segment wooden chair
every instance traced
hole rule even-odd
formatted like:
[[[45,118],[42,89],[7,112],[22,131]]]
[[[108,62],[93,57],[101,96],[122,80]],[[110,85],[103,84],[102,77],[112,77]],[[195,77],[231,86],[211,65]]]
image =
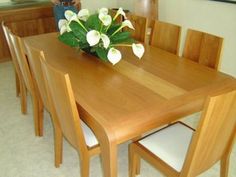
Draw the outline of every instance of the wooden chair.
[[[164,22],[158,21],[156,20],[151,34],[150,45],[152,45],[167,51],[172,53],[178,55],[179,51],[180,38],[181,32],[181,28],[180,26]]]
[[[15,51],[14,53],[14,48],[9,38],[9,33],[10,31],[7,26],[6,27],[3,21],[1,23],[4,34],[9,48],[13,64],[15,72],[16,91],[16,95],[21,97],[21,112],[24,114],[26,114],[27,110],[26,101],[27,100],[26,96],[25,87],[21,71],[20,70],[19,65],[17,61]]]
[[[190,29],[188,29],[183,53],[183,57],[189,59],[198,63],[209,67],[217,70],[218,69],[220,60],[223,38],[217,36],[202,32]]]
[[[51,97],[47,91],[45,82],[41,65],[40,58],[44,58],[44,52],[34,48],[27,45],[26,45],[28,60],[31,69],[32,75],[34,79],[37,86],[39,95],[38,99],[39,113],[39,118],[43,118],[44,107],[50,114],[52,119],[52,120],[54,128],[54,141],[55,161],[55,166],[58,167],[62,162],[62,134],[59,122],[54,108],[52,104]]]
[[[195,132],[187,126],[179,122],[173,124],[141,140],[131,144],[129,148],[130,156],[130,177],[134,177],[139,170],[136,165],[140,157],[141,157],[150,163],[167,176],[174,177],[193,177],[197,176],[208,169],[218,161],[221,160],[221,177],[228,177],[228,168],[231,150],[233,146],[236,129],[236,91],[229,90],[221,95],[210,97],[206,101],[199,124]]]
[[[47,64],[45,60],[41,59],[42,66],[44,75],[46,81],[47,87],[52,98],[52,101],[56,111],[58,119],[60,123],[63,135],[78,152],[81,164],[80,166],[81,176],[84,177],[89,177],[89,161],[90,157],[96,154],[100,153],[100,147],[97,140],[95,136],[91,130],[80,118],[77,108],[72,88],[68,74],[65,74],[57,70],[48,64]]]
[[[19,65],[19,67],[23,77],[24,83],[28,92],[30,93],[32,97],[33,107],[34,124],[35,130],[35,135],[38,136],[42,136],[42,132],[39,130],[42,130],[42,121],[39,121],[42,119],[39,119],[39,105],[38,98],[39,96],[37,92],[37,87],[36,89],[34,81],[35,82],[32,77],[31,73],[26,56],[25,55],[23,45],[21,38],[9,32],[9,37],[15,52],[17,61]],[[27,94],[25,93],[24,93],[22,94]]]
[[[147,29],[148,21],[146,17],[136,15],[129,13],[128,15],[127,13],[127,18],[130,20],[135,29],[136,30],[128,29],[130,28],[125,28],[126,31],[130,31],[131,32],[131,36],[136,40],[143,43],[146,43],[146,39]]]

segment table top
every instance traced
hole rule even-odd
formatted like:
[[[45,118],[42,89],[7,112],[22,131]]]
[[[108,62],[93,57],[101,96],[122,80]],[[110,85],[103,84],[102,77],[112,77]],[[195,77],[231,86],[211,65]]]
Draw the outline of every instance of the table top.
[[[208,95],[217,93],[229,89],[236,88],[236,81],[233,77],[198,64],[186,59],[179,57],[160,49],[150,46],[145,46],[145,54],[141,60],[137,59],[133,54],[131,48],[120,48],[123,58],[118,64],[114,65],[101,61],[95,57],[67,46],[60,42],[57,38],[58,33],[48,33],[24,38],[25,44],[38,48],[44,51],[46,59],[48,63],[64,72],[69,74],[78,108],[82,119],[89,124],[96,134],[103,129],[103,131],[109,133],[110,139],[113,139],[118,144],[138,136],[146,132],[182,117],[201,110],[205,100]]]

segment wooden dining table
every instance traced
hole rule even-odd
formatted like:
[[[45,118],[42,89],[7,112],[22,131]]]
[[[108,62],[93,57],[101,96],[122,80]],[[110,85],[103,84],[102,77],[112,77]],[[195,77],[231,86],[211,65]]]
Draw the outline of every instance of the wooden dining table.
[[[49,33],[24,38],[24,43],[33,47],[44,51],[45,57],[49,64],[62,71],[69,74],[78,108],[81,119],[92,129],[99,141],[101,148],[101,154],[103,169],[105,177],[117,177],[117,153],[118,145],[141,136],[146,133],[164,125],[168,124],[183,117],[202,110],[206,96],[213,94],[217,94],[228,89],[236,88],[236,79],[231,76],[177,56],[155,47],[146,45],[144,57],[139,60],[134,55],[131,48],[127,47],[120,48],[122,55],[122,59],[118,64],[114,65],[108,62],[101,61],[96,57],[74,48],[69,47],[59,41],[57,37],[58,33]]]

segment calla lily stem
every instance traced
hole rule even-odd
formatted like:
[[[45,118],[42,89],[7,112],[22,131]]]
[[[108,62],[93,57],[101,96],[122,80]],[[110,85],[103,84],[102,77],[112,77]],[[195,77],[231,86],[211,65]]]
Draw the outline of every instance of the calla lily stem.
[[[118,46],[119,48],[119,46],[122,47],[132,47],[132,45],[130,44],[113,44],[109,46],[114,47]]]
[[[111,36],[112,37],[113,36],[123,28],[125,26],[122,26],[118,28]]]
[[[77,21],[83,29],[87,32],[88,32],[88,31],[84,25],[79,21],[81,20],[77,20]]]

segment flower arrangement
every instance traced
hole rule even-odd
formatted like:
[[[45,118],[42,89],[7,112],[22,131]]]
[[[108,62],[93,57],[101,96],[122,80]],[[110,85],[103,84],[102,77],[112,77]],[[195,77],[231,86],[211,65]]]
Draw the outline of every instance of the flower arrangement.
[[[88,10],[84,9],[80,10],[77,14],[69,10],[65,11],[65,19],[59,20],[58,25],[60,31],[59,40],[68,45],[72,47],[77,47],[84,51],[92,54],[97,56],[101,59],[105,61],[110,61],[113,65],[117,63],[121,60],[122,56],[121,52],[116,47],[122,46],[126,46],[132,48],[134,54],[140,59],[143,55],[145,50],[143,45],[139,43],[135,43],[135,40],[130,37],[130,32],[121,30],[126,27],[130,28],[134,30],[132,23],[128,19],[127,21],[126,15],[122,8],[119,8],[116,14],[113,18],[109,14],[107,8],[100,8],[97,13],[90,15]],[[124,21],[120,23],[116,23],[116,20],[120,15],[124,17]]]

